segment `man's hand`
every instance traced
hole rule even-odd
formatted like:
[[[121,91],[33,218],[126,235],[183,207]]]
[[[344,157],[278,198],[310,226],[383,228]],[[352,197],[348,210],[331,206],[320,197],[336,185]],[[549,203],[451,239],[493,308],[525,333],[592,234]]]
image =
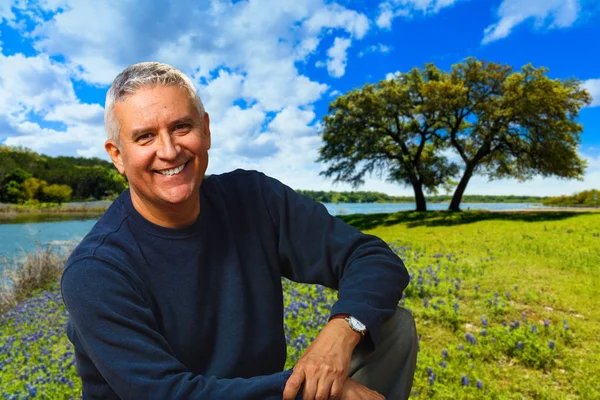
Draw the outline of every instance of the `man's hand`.
[[[283,394],[283,400],[294,400],[303,383],[303,400],[313,400],[340,399],[348,376],[353,351],[360,340],[360,334],[353,331],[344,319],[333,319],[323,328],[313,343],[309,346],[293,369],[294,370],[287,382]]]
[[[385,397],[375,391],[371,390],[363,385],[359,383],[351,378],[348,378],[345,383],[341,396],[340,400],[385,400]]]

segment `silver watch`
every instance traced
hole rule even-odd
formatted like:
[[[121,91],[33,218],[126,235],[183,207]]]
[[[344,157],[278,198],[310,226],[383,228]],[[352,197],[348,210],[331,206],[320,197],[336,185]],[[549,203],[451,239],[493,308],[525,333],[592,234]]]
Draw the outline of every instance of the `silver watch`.
[[[358,332],[363,337],[366,335],[367,329],[366,325],[359,321],[359,320],[352,316],[349,316],[344,319],[348,321],[350,328],[356,332]]]

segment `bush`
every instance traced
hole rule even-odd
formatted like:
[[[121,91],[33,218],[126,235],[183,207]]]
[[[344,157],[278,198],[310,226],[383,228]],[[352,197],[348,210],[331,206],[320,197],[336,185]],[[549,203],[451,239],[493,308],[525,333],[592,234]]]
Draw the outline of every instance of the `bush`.
[[[3,286],[0,290],[0,315],[8,309],[15,306],[25,299],[30,297],[32,293],[37,290],[50,288],[49,287],[60,278],[69,252],[58,250],[50,246],[45,246],[33,252],[27,253],[24,260],[20,262],[16,261],[9,263],[18,267],[8,270],[6,264],[0,275],[0,282]]]

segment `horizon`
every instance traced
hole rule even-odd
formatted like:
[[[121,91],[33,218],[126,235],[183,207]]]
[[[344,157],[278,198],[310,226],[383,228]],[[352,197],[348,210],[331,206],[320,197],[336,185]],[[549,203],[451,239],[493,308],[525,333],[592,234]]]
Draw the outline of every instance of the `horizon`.
[[[207,174],[218,174],[239,168],[260,170],[299,190],[328,191],[372,191],[394,196],[414,196],[412,189],[373,176],[357,189],[348,184],[335,184],[319,175],[326,165],[315,163],[322,142],[318,132],[330,101],[348,91],[431,62],[444,70],[468,57],[510,65],[517,70],[528,63],[549,68],[548,76],[557,79],[578,78],[594,98],[591,105],[582,109],[578,121],[584,126],[579,154],[589,162],[583,181],[538,178],[520,183],[513,179],[488,182],[486,177],[473,176],[464,195],[542,197],[568,195],[597,188],[600,177],[600,54],[589,50],[591,39],[600,37],[600,3],[590,0],[519,1],[515,0],[430,0],[336,1],[312,0],[283,2],[273,0],[214,2],[205,10],[192,1],[174,9],[152,5],[131,9],[142,2],[128,1],[112,5],[62,0],[44,2],[8,0],[0,6],[0,144],[26,147],[38,153],[52,156],[97,157],[110,162],[104,150],[103,108],[106,91],[115,75],[129,64],[155,59],[178,67],[192,79],[210,117],[213,143]],[[112,21],[128,21],[120,26]]]

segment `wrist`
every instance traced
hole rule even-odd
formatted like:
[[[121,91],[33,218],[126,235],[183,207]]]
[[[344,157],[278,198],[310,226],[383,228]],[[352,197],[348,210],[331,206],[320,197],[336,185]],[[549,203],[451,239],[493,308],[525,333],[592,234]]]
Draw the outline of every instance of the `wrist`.
[[[359,335],[359,342],[363,341],[367,334],[368,334],[368,330],[365,324],[360,321],[354,317],[347,313],[339,313],[331,316],[328,320],[331,321],[337,319],[346,321],[348,328]]]
[[[342,318],[332,318],[326,325],[336,330],[336,335],[340,343],[351,351],[361,342],[362,338],[361,334],[351,329],[347,321]]]

